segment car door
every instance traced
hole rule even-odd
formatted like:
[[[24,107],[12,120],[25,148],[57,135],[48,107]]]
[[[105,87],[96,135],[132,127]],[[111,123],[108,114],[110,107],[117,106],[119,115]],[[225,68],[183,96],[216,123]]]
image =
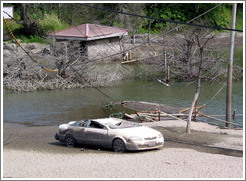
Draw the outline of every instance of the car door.
[[[106,147],[110,146],[107,144],[109,143],[108,130],[107,128],[101,125],[96,122],[92,121],[89,127],[87,128],[86,129],[86,134],[87,142],[88,144],[102,146]]]
[[[73,130],[72,136],[73,135],[76,141],[76,142],[84,144],[86,144],[86,128],[84,127],[79,126],[75,126],[71,129]]]

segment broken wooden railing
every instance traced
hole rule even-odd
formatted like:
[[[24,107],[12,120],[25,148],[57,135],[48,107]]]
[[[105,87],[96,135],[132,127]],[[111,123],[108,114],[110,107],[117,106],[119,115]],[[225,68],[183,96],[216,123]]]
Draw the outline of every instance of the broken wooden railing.
[[[167,113],[159,110],[154,110],[156,111],[137,111],[136,114],[138,117],[140,121],[141,122],[142,122],[146,119],[148,121],[161,121],[161,118],[164,117],[170,117],[177,120],[182,120],[182,121],[184,120],[179,117],[187,117],[187,114],[180,113],[172,114]]]
[[[184,121],[186,117],[187,119],[188,114],[179,113],[175,114],[169,114],[159,110],[154,110],[156,111],[137,111],[136,114],[137,115],[140,122],[142,122],[149,121],[147,122],[161,121],[163,117],[170,118],[177,120],[179,120]],[[193,121],[200,121],[205,122],[204,120],[198,119],[196,118],[199,117],[203,117],[218,121],[223,123],[227,123],[227,121],[215,117],[213,117],[218,115],[209,115],[203,114],[199,112],[195,113],[194,111],[193,113]],[[236,127],[243,127],[243,126],[237,123],[232,122],[230,123]],[[223,125],[217,124],[214,125],[221,126]],[[217,116],[221,116],[223,115],[219,115]],[[213,124],[212,122],[211,124]]]
[[[224,115],[207,115],[200,113],[198,113],[199,118],[200,117],[204,117],[215,120],[220,122],[227,123],[229,122],[215,117],[216,116],[226,116]],[[230,121],[231,125],[233,125],[237,127],[242,127],[244,126],[237,123],[231,122]]]
[[[167,119],[167,118],[176,120],[180,120],[185,121],[188,116],[188,112],[190,108],[181,108],[173,107],[168,105],[155,103],[146,102],[138,101],[126,101],[119,103],[123,106],[131,109],[136,111],[137,118],[142,122],[147,121],[151,122],[156,121],[168,120]],[[197,121],[195,120],[206,122],[205,120],[197,119],[202,117],[204,118],[217,121],[221,123],[227,123],[227,121],[215,117],[219,117],[224,115],[207,115],[200,112],[200,110],[206,106],[206,105],[197,106],[197,102],[194,109],[194,112],[192,113],[193,121]],[[232,122],[230,123],[236,127],[242,127],[244,126],[237,123]],[[234,109],[234,113],[232,116],[235,121],[235,116],[242,116],[242,114],[236,114],[236,112]],[[223,126],[222,124],[218,124],[218,126]],[[212,123],[208,122],[210,123],[208,124],[214,124]]]

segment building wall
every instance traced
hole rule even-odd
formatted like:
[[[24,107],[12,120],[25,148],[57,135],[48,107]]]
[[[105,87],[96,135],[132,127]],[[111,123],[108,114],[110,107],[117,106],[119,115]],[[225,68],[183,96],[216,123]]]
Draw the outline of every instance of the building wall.
[[[88,54],[88,58],[91,60],[96,60],[104,58],[118,53],[121,51],[122,51],[121,45],[119,37],[114,37],[116,38],[111,38],[98,40],[87,42]],[[119,58],[123,56],[121,55],[116,55],[118,56],[113,56],[108,59],[112,60],[112,59],[114,60]]]
[[[97,40],[89,41],[71,41],[59,40],[54,43],[50,45],[51,54],[55,56],[59,57],[61,56],[75,59],[79,57],[84,59],[95,60],[101,59],[118,53],[123,50],[122,49],[122,48],[119,37],[113,37],[115,38],[110,38]],[[110,57],[109,59],[112,60],[123,58],[122,57],[121,53],[120,55]]]

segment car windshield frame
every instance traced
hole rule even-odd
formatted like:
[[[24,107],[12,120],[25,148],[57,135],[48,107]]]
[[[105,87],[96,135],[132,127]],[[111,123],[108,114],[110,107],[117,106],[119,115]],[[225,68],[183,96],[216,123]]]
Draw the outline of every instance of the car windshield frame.
[[[128,121],[124,120],[119,123],[114,124],[112,123],[108,123],[107,126],[111,129],[120,129],[131,128],[143,126],[141,124]]]
[[[77,121],[71,125],[75,126],[80,126],[78,125],[86,120],[79,120]]]
[[[90,124],[91,122],[95,122],[100,125],[102,126],[106,126],[111,129],[120,129],[131,128],[143,126],[141,124],[134,122],[132,122],[125,120],[114,122],[109,122],[104,124],[99,121],[94,120],[90,120],[86,119],[87,120],[79,120],[72,124],[72,126],[83,127],[83,128],[87,128],[87,126],[81,126],[80,124],[83,123],[83,125],[87,122]]]
[[[105,129],[105,125],[104,125],[99,122],[94,120],[87,119],[85,120],[79,120],[72,124],[72,126],[80,127],[85,128],[92,128]]]

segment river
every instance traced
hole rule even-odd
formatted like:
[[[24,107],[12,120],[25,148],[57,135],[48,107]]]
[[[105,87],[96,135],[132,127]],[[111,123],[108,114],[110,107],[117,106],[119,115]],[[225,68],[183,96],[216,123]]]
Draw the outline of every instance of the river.
[[[7,91],[3,91],[3,120],[7,123],[15,123],[30,126],[41,126],[58,125],[69,121],[83,119],[108,117],[110,114],[123,111],[131,113],[132,111],[124,109],[118,106],[116,109],[111,110],[104,108],[110,101],[106,96],[94,88],[85,88],[83,89],[55,90],[49,91],[50,90],[22,93],[15,93]],[[116,102],[128,100],[143,101],[159,103],[177,107],[189,107],[194,96],[196,85],[195,83],[170,83],[171,87],[167,87],[155,81],[131,80],[123,81],[111,87],[105,88],[100,88],[100,90],[112,98]],[[203,113],[211,115],[225,115],[226,105],[226,85],[222,90],[202,111]],[[202,105],[208,102],[217,92],[223,85],[219,83],[214,83],[202,82],[201,91],[199,97],[198,105]],[[243,114],[243,81],[237,81],[233,83],[232,110],[236,109],[236,114]],[[237,116],[235,122],[242,125],[243,120],[243,116]],[[224,117],[220,117],[220,119],[225,119]]]

